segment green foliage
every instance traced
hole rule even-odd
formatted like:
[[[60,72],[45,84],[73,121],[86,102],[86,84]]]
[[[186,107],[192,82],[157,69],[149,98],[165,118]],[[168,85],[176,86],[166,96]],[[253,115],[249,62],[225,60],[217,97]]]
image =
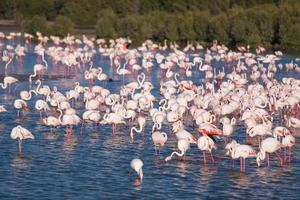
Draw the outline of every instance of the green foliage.
[[[25,32],[31,33],[32,34],[36,34],[36,32],[40,32],[44,35],[49,35],[51,32],[51,28],[49,24],[44,16],[40,16],[36,15],[31,18],[32,19],[27,19],[25,22]]]
[[[47,20],[53,20],[56,14],[55,11],[54,2],[56,1],[50,0],[13,0],[17,2],[17,10],[22,13],[25,17],[31,17],[35,15],[45,16]]]
[[[81,26],[94,26],[96,29],[97,36],[103,38],[130,37],[134,43],[138,44],[146,39],[152,39],[159,42],[163,42],[166,39],[170,41],[176,41],[184,44],[188,41],[211,42],[215,39],[226,45],[235,46],[240,44],[253,46],[262,45],[265,47],[282,47],[295,49],[298,44],[298,30],[300,23],[300,0],[113,0],[10,0],[2,0],[0,6],[0,19],[15,19],[17,24],[19,24],[23,30],[33,33],[40,31],[44,33],[50,34],[51,30],[46,20],[53,23],[53,32],[58,35],[62,36],[73,30],[74,24]]]
[[[74,24],[70,18],[65,16],[60,15],[56,17],[53,26],[53,32],[55,35],[62,36],[66,36],[68,34],[72,34],[74,29]]]
[[[194,12],[194,17],[193,15],[194,21],[193,28],[196,34],[195,39],[199,41],[207,41],[209,36],[208,37],[208,33],[210,14],[207,12]]]
[[[229,22],[227,14],[223,13],[212,18],[210,22],[208,32],[209,30],[208,41],[212,42],[213,40],[217,40],[222,43],[224,44],[228,44],[229,42]]]
[[[98,12],[98,20],[96,26],[96,32],[98,37],[109,39],[110,38],[115,38],[117,35],[117,33],[115,29],[117,20],[117,16],[112,9],[104,9]]]

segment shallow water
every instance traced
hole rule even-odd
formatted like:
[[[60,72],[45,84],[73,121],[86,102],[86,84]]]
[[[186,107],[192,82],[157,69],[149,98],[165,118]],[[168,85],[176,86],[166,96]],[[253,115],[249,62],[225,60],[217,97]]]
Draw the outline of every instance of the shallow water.
[[[9,112],[0,114],[0,199],[156,199],[227,199],[231,198],[240,199],[260,199],[264,198],[275,199],[298,199],[300,194],[297,190],[300,186],[300,162],[299,143],[294,146],[292,162],[280,168],[276,156],[271,156],[271,169],[267,168],[264,163],[262,168],[257,168],[255,159],[247,159],[246,164],[246,173],[239,173],[239,162],[236,160],[234,170],[230,166],[230,159],[224,155],[224,142],[218,140],[218,150],[214,153],[216,157],[216,163],[203,165],[202,154],[195,145],[191,145],[184,162],[174,159],[165,164],[164,159],[175,149],[176,143],[174,135],[170,134],[166,146],[161,149],[160,155],[155,155],[150,133],[152,125],[148,120],[144,134],[137,134],[133,143],[129,138],[129,127],[119,127],[117,134],[112,136],[110,126],[94,127],[88,124],[81,135],[79,126],[75,130],[75,137],[71,139],[65,138],[63,128],[57,129],[54,134],[50,134],[50,129],[42,125],[39,119],[39,114],[34,108],[34,102],[42,97],[34,97],[29,103],[30,111],[26,112],[20,118],[16,118],[17,112],[13,106],[13,101],[19,95],[11,95],[0,88],[0,103],[5,105]],[[46,77],[43,83],[52,86],[58,86],[59,90],[64,92],[74,86],[74,82],[78,80],[84,85],[88,85],[81,76],[72,76],[67,79],[61,78],[63,71],[61,67],[54,67],[48,57],[50,69],[47,74],[57,78]],[[15,59],[11,67],[10,74],[21,74],[22,79],[16,93],[24,89],[28,89],[28,84],[25,80],[32,71],[32,66],[36,61],[36,57],[33,53],[29,53],[22,67]],[[17,141],[10,139],[10,132],[12,128],[19,124],[30,130],[35,135],[35,140],[24,140],[24,152],[22,157],[18,156],[17,149]],[[94,61],[94,66],[102,66],[114,81],[105,83],[96,83],[106,87],[114,92],[118,92],[121,77],[114,73],[109,73],[109,59],[97,55]],[[135,175],[128,176],[131,160],[136,157],[142,158],[144,165],[144,179],[142,184]],[[152,70],[146,72],[146,76],[156,87],[152,93],[159,99],[159,82],[164,73],[155,66]],[[244,127],[240,124],[232,136],[240,142],[244,142]],[[193,74],[193,79],[196,84],[201,84],[198,71]],[[83,111],[82,105],[78,102],[75,106],[80,117]],[[197,130],[193,130],[190,122],[186,120],[187,129],[196,135]],[[134,80],[136,73],[125,78],[126,82]],[[163,124],[163,130],[168,133],[170,132],[168,124]],[[0,72],[3,76],[4,63],[0,62]],[[292,72],[288,74],[284,72],[276,78],[288,75],[293,76]],[[291,58],[287,57],[282,62],[289,62]],[[179,72],[184,74],[184,70]]]

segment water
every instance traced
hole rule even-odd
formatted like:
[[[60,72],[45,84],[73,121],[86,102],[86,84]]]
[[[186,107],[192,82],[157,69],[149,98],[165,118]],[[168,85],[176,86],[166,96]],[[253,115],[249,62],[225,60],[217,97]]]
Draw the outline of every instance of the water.
[[[214,153],[216,157],[216,163],[203,165],[202,154],[195,145],[191,145],[186,157],[186,162],[174,159],[165,164],[164,159],[175,149],[176,141],[174,135],[170,134],[166,146],[162,148],[159,156],[155,155],[150,133],[152,125],[148,120],[144,134],[137,134],[133,143],[129,138],[129,127],[119,127],[117,134],[112,136],[111,127],[107,125],[96,128],[90,125],[86,126],[82,135],[80,135],[80,127],[75,128],[75,138],[71,140],[64,137],[64,131],[62,127],[55,132],[59,138],[49,139],[50,129],[42,125],[39,119],[39,114],[34,108],[34,102],[42,97],[35,97],[29,102],[30,112],[25,112],[23,117],[16,118],[17,111],[13,108],[13,100],[17,97],[8,94],[0,88],[0,104],[5,104],[9,112],[0,114],[0,199],[185,199],[189,198],[196,199],[260,199],[264,198],[275,199],[298,199],[300,192],[296,191],[300,186],[299,144],[294,145],[292,163],[280,167],[275,156],[271,156],[271,169],[266,168],[264,163],[262,168],[257,168],[255,159],[247,159],[246,164],[246,173],[239,173],[239,162],[235,161],[235,169],[230,169],[230,159],[225,156],[223,141],[218,141],[218,150]],[[18,156],[17,149],[17,141],[10,139],[10,132],[12,128],[19,124],[30,130],[35,135],[35,140],[24,140],[23,157]],[[52,86],[58,86],[59,90],[64,92],[74,86],[74,82],[79,79],[82,84],[87,85],[82,77],[73,77],[66,80],[47,78],[43,83]],[[25,59],[24,67],[20,67],[15,59],[11,73],[18,71],[24,79],[30,74],[36,59],[34,54],[30,53]],[[144,163],[144,179],[142,184],[135,175],[129,176],[130,162],[135,157],[141,158]],[[147,79],[151,81],[155,87],[153,94],[159,98],[159,81],[164,73],[156,67],[146,73]],[[101,65],[109,73],[108,64],[109,60],[98,55],[95,59],[95,66]],[[244,141],[244,127],[239,125],[232,136],[240,141]],[[121,81],[106,82],[106,87],[114,92],[118,92]],[[49,74],[54,75],[63,75],[60,67],[54,68],[48,58],[50,67]],[[28,82],[21,82],[16,94],[21,90],[28,88]],[[199,72],[194,72],[193,81],[200,85]],[[75,107],[80,117],[83,111],[81,103],[77,103]],[[186,123],[187,129],[196,135],[197,130],[193,130],[190,123]],[[126,78],[126,82],[133,81],[137,75],[132,75]],[[170,133],[169,126],[165,123],[162,128],[165,132]],[[122,79],[115,74],[110,74],[114,80]],[[282,62],[289,62],[291,58],[286,57]],[[277,77],[286,76],[285,72]],[[3,66],[0,72],[3,76]],[[5,63],[0,63],[2,67]]]

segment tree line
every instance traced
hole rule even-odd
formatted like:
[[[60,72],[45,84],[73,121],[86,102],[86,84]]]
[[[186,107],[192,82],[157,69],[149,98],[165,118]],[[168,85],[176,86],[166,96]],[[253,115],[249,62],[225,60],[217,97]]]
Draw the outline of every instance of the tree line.
[[[183,44],[189,41],[197,41],[204,44],[209,43],[216,39],[222,43],[230,46],[245,45],[249,44],[253,48],[259,45],[269,48],[291,50],[296,51],[300,49],[300,1],[296,0],[184,0],[92,0],[1,0],[3,1],[0,5],[0,19],[15,19],[20,24],[24,31],[32,33],[39,31],[47,35],[52,34],[64,36],[68,33],[72,33],[75,25],[82,26],[92,26],[96,28],[97,37],[103,38],[130,37],[136,45],[147,39],[151,39],[158,42],[162,42],[166,39],[170,41],[176,41]]]

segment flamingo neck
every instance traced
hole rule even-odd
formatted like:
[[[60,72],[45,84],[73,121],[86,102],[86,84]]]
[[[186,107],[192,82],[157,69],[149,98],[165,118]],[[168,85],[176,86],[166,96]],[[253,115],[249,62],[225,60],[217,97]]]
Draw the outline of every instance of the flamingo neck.
[[[38,94],[40,89],[41,83],[41,82],[42,81],[38,80],[38,85],[36,89],[36,91]]]
[[[58,119],[60,123],[61,124],[62,124],[62,120],[63,112],[60,108],[59,110],[60,114],[58,118]]]

